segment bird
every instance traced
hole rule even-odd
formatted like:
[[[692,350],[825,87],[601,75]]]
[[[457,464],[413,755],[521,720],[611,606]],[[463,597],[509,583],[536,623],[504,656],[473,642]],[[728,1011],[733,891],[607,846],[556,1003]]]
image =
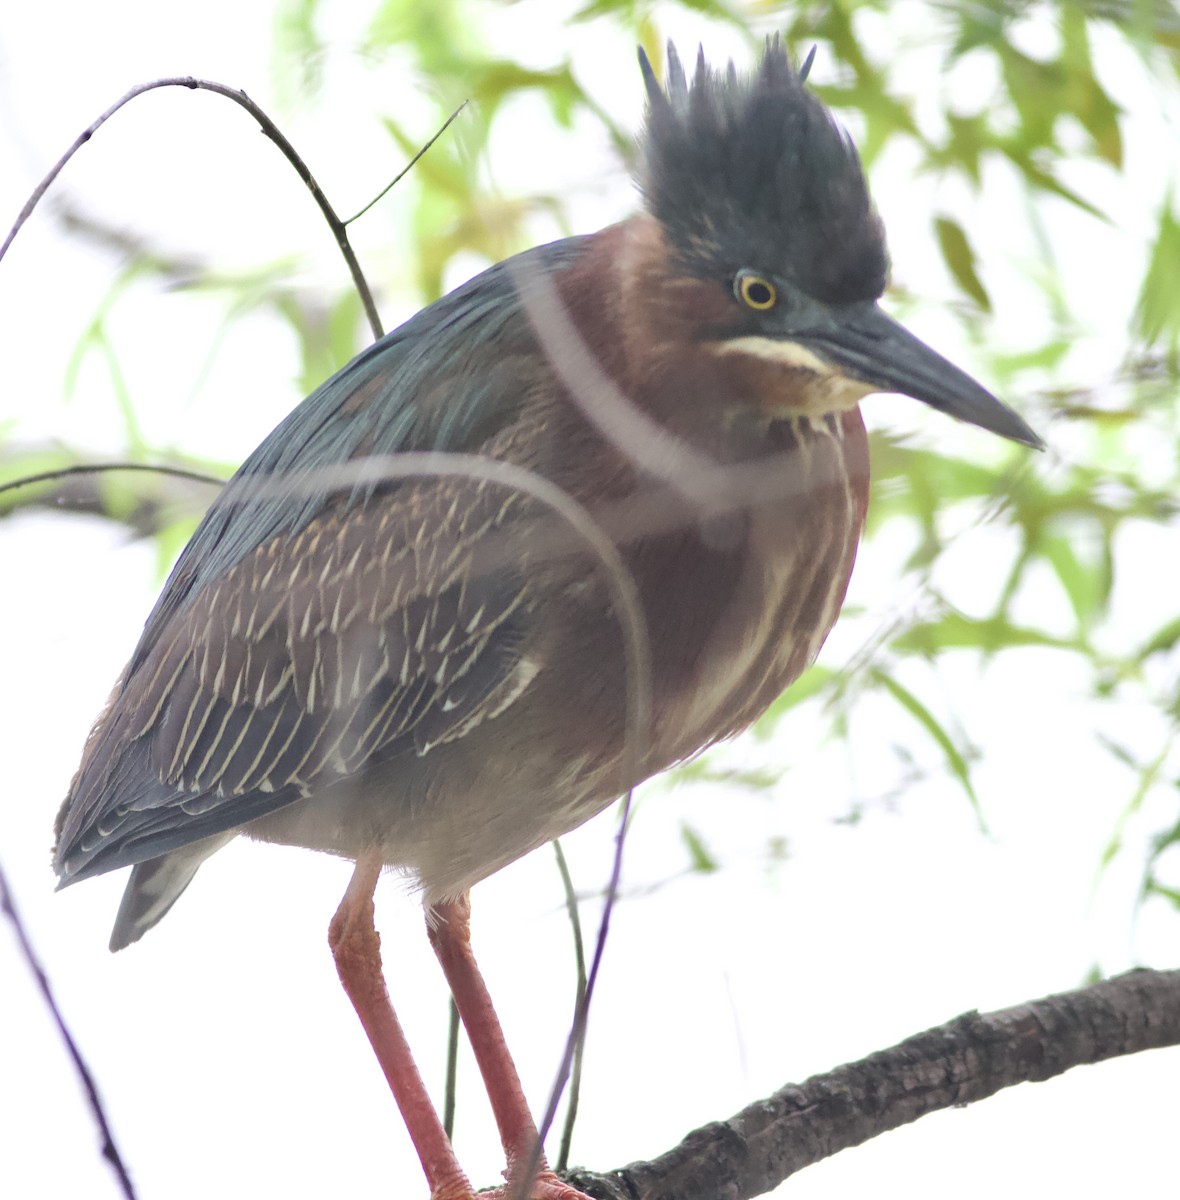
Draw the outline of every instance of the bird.
[[[1030,448],[1043,443],[1019,415],[881,309],[890,267],[884,233],[854,144],[777,35],[748,72],[710,67],[702,49],[690,73],[669,44],[665,82],[639,50],[647,108],[636,151],[637,212],[605,229],[544,244],[492,266],[369,346],[293,410],[247,459],[207,512],[170,574],[129,662],[91,732],[56,824],[54,864],[62,886],[130,866],[110,948],[127,947],[165,916],[208,857],[237,836],[326,852],[356,863],[328,936],[338,972],[389,1083],[436,1200],[474,1197],[416,1068],[385,987],[372,897],[382,871],[401,871],[420,892],[430,935],[483,1075],[506,1156],[504,1197],[583,1200],[550,1169],[470,944],[470,893],[476,883],[604,810],[636,783],[748,728],[815,659],[843,604],[869,502],[869,453],[859,402],[873,392],[901,392],[943,413]],[[637,673],[647,682],[636,724]]]

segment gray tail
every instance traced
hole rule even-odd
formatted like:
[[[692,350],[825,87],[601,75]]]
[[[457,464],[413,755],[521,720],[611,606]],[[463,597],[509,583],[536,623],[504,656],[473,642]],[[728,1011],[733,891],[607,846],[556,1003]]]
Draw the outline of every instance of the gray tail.
[[[159,857],[136,864],[133,868],[122,898],[109,944],[111,951],[118,951],[137,941],[165,916],[192,880],[202,862],[234,837],[236,831],[204,839]]]

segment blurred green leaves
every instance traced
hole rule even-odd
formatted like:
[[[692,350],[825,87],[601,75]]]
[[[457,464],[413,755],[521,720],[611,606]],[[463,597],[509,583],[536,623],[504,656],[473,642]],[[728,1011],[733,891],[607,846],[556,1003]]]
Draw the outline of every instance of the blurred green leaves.
[[[1133,319],[1133,331],[1145,347],[1159,349],[1167,355],[1174,373],[1180,356],[1180,217],[1176,212],[1174,192],[1170,188],[1160,208],[1159,220],[1148,266],[1137,301]]]

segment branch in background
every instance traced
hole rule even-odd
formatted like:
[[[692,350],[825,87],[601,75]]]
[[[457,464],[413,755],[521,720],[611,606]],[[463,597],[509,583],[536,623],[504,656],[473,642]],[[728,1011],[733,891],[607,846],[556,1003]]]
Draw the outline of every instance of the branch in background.
[[[152,244],[148,238],[127,228],[119,226],[86,212],[75,202],[69,199],[57,199],[49,206],[51,214],[68,234],[124,259],[149,264],[152,271],[163,279],[166,287],[186,287],[198,282],[214,287],[220,282],[214,274],[208,261],[194,254],[170,252]]]
[[[211,488],[219,489],[225,481],[207,473],[172,465],[117,462],[101,464],[85,463],[24,475],[0,485],[0,518],[31,508],[49,509],[56,512],[67,511],[72,515],[93,515],[120,522],[141,538],[154,536],[174,522],[178,513],[190,512],[199,514],[208,504],[212,495]],[[117,514],[112,513],[97,476],[115,472],[140,473],[157,477],[150,494],[137,496],[134,504]]]
[[[1180,971],[1137,970],[1085,988],[988,1014],[969,1013],[857,1062],[781,1090],[724,1121],[709,1124],[688,1135],[679,1146],[649,1163],[639,1163],[602,1175],[577,1170],[568,1177],[575,1185],[600,1200],[747,1200],[768,1192],[799,1170],[932,1112],[981,1100],[1015,1084],[1047,1080],[1078,1066],[1180,1043]]]

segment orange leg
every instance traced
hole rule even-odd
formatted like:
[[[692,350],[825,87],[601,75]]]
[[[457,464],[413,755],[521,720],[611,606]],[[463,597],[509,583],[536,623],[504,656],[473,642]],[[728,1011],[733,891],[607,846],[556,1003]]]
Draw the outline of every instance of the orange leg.
[[[373,894],[382,867],[379,859],[359,860],[346,893],[329,927],[329,942],[341,981],[359,1017],[394,1096],[431,1188],[431,1200],[473,1200],[473,1189],[458,1162],[429,1096],[389,999],[382,971],[379,936],[375,928]]]
[[[470,945],[470,893],[464,893],[459,899],[432,905],[427,911],[427,932],[447,979],[481,1073],[505,1151],[507,1187],[493,1194],[501,1200],[590,1200],[585,1194],[560,1181],[549,1167],[539,1144],[538,1134],[495,1010]],[[532,1163],[532,1179],[523,1177]]]

